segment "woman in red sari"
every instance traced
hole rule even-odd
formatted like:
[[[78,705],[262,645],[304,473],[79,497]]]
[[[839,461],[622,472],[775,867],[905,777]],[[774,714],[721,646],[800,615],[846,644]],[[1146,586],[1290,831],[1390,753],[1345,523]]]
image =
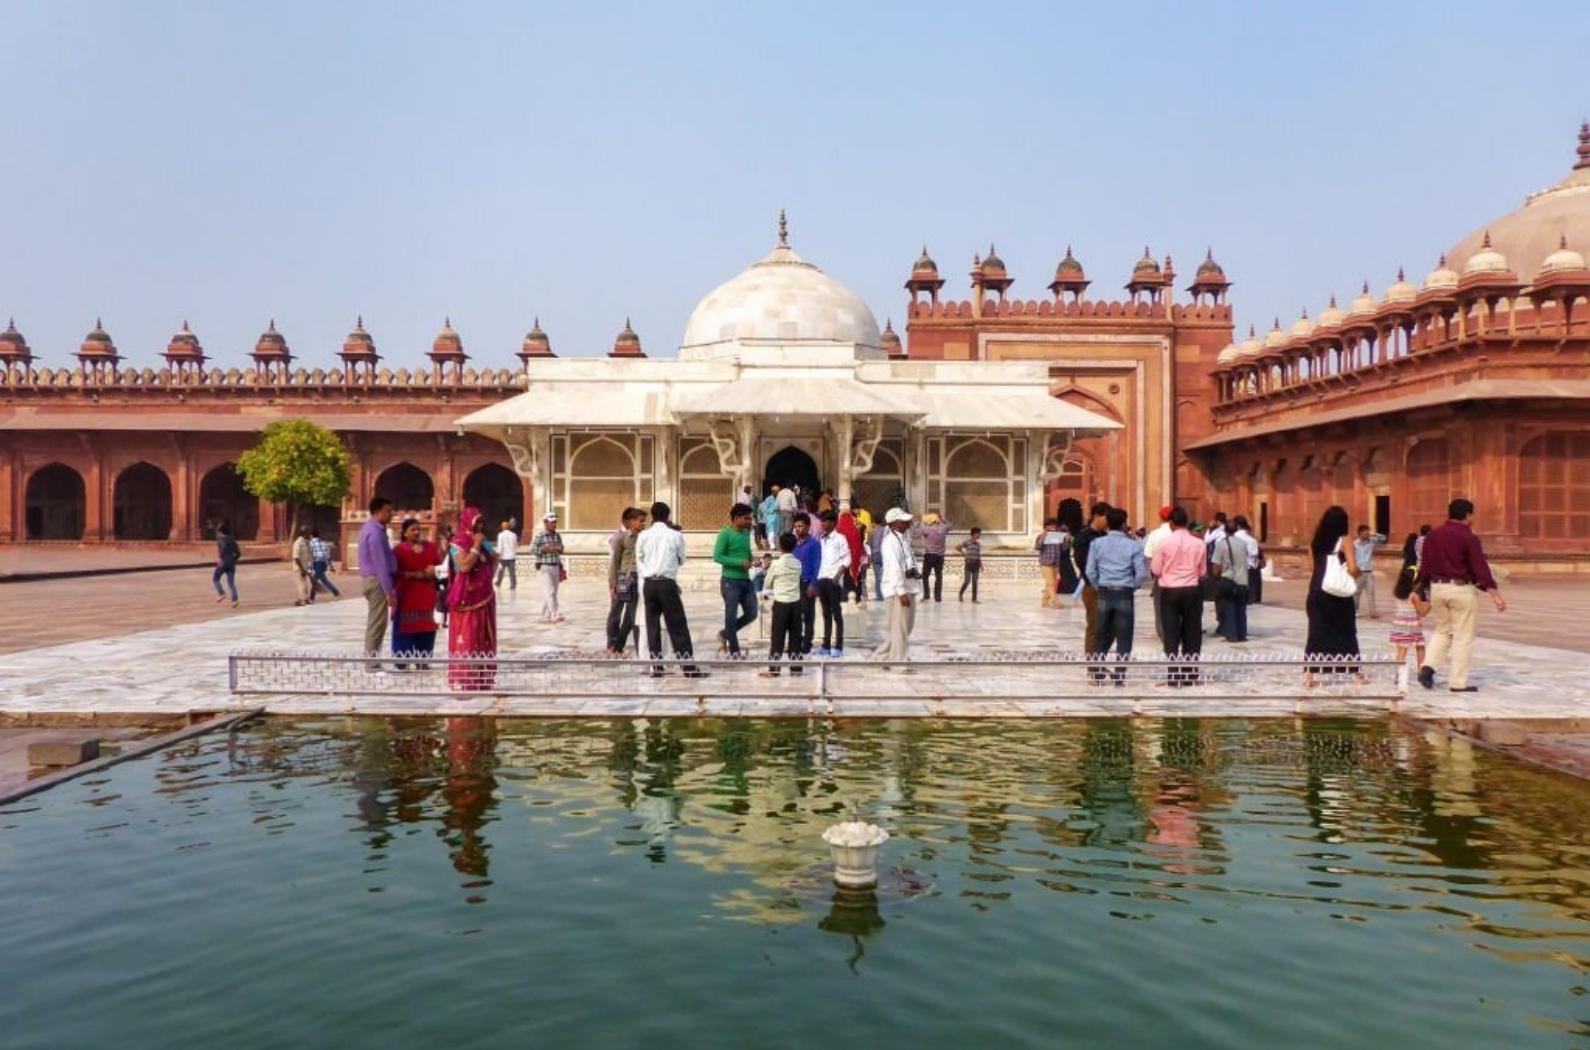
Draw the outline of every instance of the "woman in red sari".
[[[438,588],[436,569],[444,557],[437,544],[422,538],[420,523],[411,517],[403,522],[400,532],[401,541],[393,550],[397,568],[395,579],[396,598],[393,609],[392,652],[397,657],[430,656],[433,651],[437,627],[435,616]]]
[[[460,516],[459,528],[451,544],[452,572],[449,595],[449,655],[453,657],[495,657],[497,643],[494,574],[496,556],[486,536],[480,510],[467,507]],[[454,690],[488,691],[494,683],[495,668],[493,663],[453,664],[449,666],[449,684]]]
[[[860,530],[850,510],[846,509],[839,514],[836,529],[846,541],[850,555],[850,565],[842,582],[841,601],[847,593],[855,591],[859,603],[861,599],[861,589],[859,583],[861,568],[866,562]]]

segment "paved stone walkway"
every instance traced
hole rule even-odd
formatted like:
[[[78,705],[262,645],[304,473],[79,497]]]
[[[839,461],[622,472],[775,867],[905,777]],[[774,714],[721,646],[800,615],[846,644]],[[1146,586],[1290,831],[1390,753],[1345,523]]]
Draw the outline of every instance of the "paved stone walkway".
[[[361,639],[364,608],[359,598],[300,609],[288,607],[58,645],[48,645],[0,656],[0,713],[177,713],[247,706],[228,692],[226,656],[240,647],[353,652]],[[1419,718],[1558,718],[1590,716],[1590,654],[1487,640],[1478,646],[1474,679],[1483,692],[1461,696],[1414,687],[1401,709]],[[1001,701],[993,687],[986,699],[932,703],[919,698],[930,684],[902,677],[892,700],[838,700],[834,715],[1043,716],[1147,714],[1220,715],[1292,715],[1296,700],[1209,699],[1153,689],[1098,690],[1098,695],[1076,700]],[[952,601],[922,608],[914,637],[917,655],[947,657],[995,649],[1080,648],[1081,612],[1041,611],[1025,586],[989,586],[980,605]],[[694,701],[653,693],[639,674],[631,700],[566,702],[551,696],[498,701],[442,697],[348,699],[344,697],[272,697],[268,709],[284,713],[485,713],[521,715],[686,715],[700,712]],[[550,626],[536,622],[541,598],[533,587],[503,596],[499,616],[502,654],[602,648],[606,590],[593,580],[575,579],[564,587],[565,623]],[[1301,612],[1266,605],[1251,610],[1251,644],[1240,648],[1212,640],[1209,651],[1300,649],[1305,627]],[[703,581],[686,594],[699,656],[714,655],[721,606],[715,587]],[[807,714],[805,701],[752,687],[745,696],[707,704],[706,714]],[[882,609],[870,606],[847,608],[848,651],[858,660],[873,648],[882,632]],[[1384,703],[1345,703],[1299,689],[1306,712],[1384,708]],[[1155,649],[1145,594],[1139,603],[1137,647],[1141,653]],[[1382,623],[1362,624],[1365,652],[1383,648]],[[760,647],[760,624],[746,633]]]

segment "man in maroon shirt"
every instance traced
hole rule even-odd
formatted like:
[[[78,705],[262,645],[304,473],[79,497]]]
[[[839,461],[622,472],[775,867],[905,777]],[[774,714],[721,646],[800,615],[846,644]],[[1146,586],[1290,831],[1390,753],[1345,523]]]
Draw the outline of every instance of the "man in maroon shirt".
[[[1488,591],[1498,612],[1507,608],[1469,521],[1475,507],[1468,499],[1458,498],[1449,503],[1449,520],[1428,534],[1419,561],[1419,580],[1427,587],[1436,623],[1435,636],[1428,650],[1427,661],[1419,670],[1419,681],[1426,689],[1433,688],[1435,669],[1451,651],[1450,691],[1455,692],[1477,692],[1467,681],[1475,624],[1477,591]]]

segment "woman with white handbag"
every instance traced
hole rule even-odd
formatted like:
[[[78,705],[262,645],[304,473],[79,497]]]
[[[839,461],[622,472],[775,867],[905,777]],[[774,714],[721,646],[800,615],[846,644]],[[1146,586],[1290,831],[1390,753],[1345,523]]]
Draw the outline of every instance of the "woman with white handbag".
[[[1344,662],[1339,658],[1359,656],[1360,652],[1356,626],[1355,595],[1357,591],[1356,581],[1362,570],[1356,561],[1352,544],[1346,540],[1350,529],[1348,513],[1340,506],[1331,506],[1321,517],[1310,545],[1313,567],[1306,603],[1308,627],[1305,655],[1337,659],[1305,667],[1306,684],[1314,684],[1315,676],[1323,672],[1357,673],[1357,665]]]

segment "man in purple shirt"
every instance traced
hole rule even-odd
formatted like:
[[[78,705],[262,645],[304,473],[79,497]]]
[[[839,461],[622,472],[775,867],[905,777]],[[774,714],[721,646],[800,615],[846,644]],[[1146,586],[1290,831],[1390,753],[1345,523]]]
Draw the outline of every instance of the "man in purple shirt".
[[[367,604],[367,621],[364,647],[366,655],[374,656],[380,653],[395,596],[395,558],[390,546],[387,529],[394,512],[391,501],[379,496],[371,500],[369,507],[370,516],[360,531],[357,546],[358,569],[363,580],[363,591]]]
[[[1478,591],[1488,591],[1498,612],[1507,607],[1483,553],[1482,546],[1469,521],[1475,507],[1468,499],[1458,498],[1449,503],[1449,520],[1428,535],[1420,555],[1418,578],[1427,589],[1436,623],[1435,635],[1429,647],[1425,664],[1419,668],[1419,682],[1428,689],[1433,687],[1436,666],[1443,662],[1450,650],[1451,668],[1449,685],[1452,692],[1477,692],[1467,681],[1473,639]]]
[[[943,580],[947,538],[953,526],[936,513],[930,512],[923,516],[922,523],[916,530],[922,539],[924,555],[922,565],[923,600],[942,601]]]

